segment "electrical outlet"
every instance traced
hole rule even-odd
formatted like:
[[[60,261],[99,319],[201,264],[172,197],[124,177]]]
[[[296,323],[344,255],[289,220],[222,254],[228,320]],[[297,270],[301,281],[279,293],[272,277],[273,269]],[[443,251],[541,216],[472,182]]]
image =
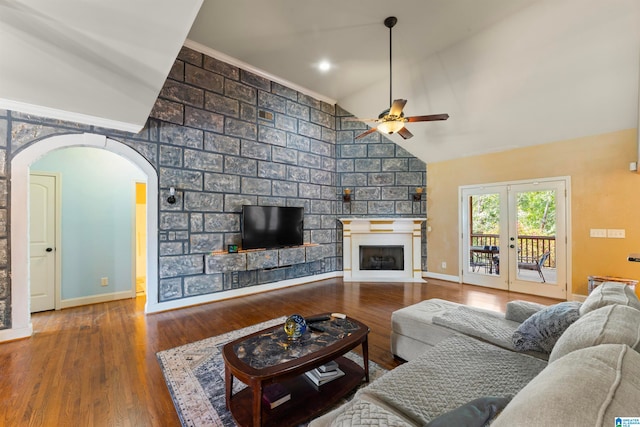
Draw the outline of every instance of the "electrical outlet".
[[[102,278],[101,279],[101,286],[106,287],[104,286],[108,286],[108,277],[104,277]]]
[[[447,264],[444,260],[441,264],[441,267],[443,270],[447,268]]]
[[[606,238],[607,236],[607,230],[605,229],[590,229],[590,237],[595,238]]]

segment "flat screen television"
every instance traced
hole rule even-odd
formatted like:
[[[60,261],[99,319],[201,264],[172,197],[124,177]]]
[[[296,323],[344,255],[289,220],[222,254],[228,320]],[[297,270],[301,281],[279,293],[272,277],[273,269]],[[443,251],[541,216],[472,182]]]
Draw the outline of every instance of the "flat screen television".
[[[304,207],[289,207],[244,205],[242,209],[242,220],[241,224],[242,236],[242,249],[278,248],[290,246],[298,246],[303,244],[303,233],[304,211]]]

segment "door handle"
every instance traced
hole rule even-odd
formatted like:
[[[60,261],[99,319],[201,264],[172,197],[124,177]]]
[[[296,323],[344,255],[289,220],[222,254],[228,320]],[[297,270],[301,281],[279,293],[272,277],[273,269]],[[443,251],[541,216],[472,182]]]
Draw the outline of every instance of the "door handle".
[[[53,250],[53,248],[49,247],[47,249],[46,247],[46,252],[52,252]]]
[[[515,245],[512,244],[508,246],[511,248],[515,248]]]

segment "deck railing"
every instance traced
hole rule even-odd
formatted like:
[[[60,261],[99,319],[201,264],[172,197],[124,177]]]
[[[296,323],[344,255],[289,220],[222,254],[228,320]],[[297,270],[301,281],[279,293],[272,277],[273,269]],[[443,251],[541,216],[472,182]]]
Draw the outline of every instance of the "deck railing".
[[[518,260],[523,261],[530,262],[539,258],[546,252],[550,252],[550,255],[543,266],[549,268],[555,268],[556,262],[556,241],[555,236],[526,236],[522,235],[517,237]],[[500,246],[499,234],[485,234],[475,233],[471,235],[471,246]]]

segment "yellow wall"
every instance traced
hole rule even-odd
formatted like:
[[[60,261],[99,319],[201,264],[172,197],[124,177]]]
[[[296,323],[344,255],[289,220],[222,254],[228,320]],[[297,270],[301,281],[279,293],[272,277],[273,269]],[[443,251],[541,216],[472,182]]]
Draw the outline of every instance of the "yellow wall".
[[[136,185],[136,267],[136,289],[137,293],[143,293],[146,289],[146,247],[147,240],[146,233],[146,211],[147,207],[146,202],[146,183],[137,182]]]
[[[640,264],[626,261],[628,253],[640,252],[640,174],[629,171],[629,163],[637,159],[636,129],[631,129],[607,134],[575,139],[498,153],[427,164],[427,202],[428,226],[427,239],[428,271],[459,277],[459,210],[458,192],[459,186],[475,184],[564,176],[571,176],[571,233],[569,242],[572,252],[571,266],[573,278],[569,293],[587,295],[587,275],[612,275],[640,280]],[[591,228],[626,229],[626,239],[591,238],[588,233]],[[447,263],[447,269],[440,268],[443,261]]]

